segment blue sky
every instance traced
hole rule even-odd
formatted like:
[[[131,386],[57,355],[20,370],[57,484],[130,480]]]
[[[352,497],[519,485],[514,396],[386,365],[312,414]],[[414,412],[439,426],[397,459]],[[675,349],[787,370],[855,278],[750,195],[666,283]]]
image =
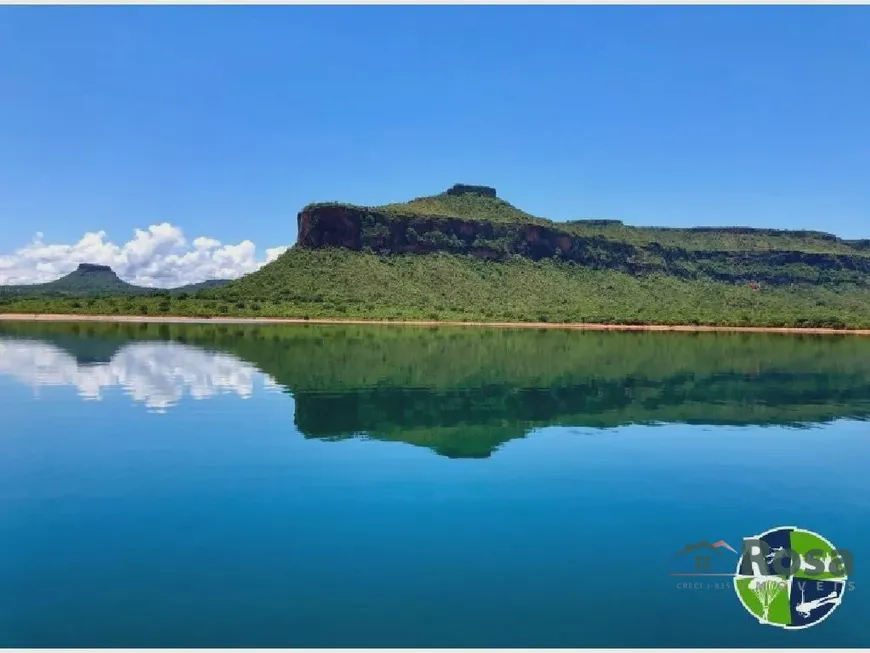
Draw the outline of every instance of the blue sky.
[[[747,225],[828,230],[844,237],[870,237],[870,119],[870,8],[854,7],[2,7],[0,15],[0,254],[10,255],[41,230],[45,243],[75,243],[87,232],[107,231],[107,240],[125,244],[137,229],[169,222],[190,239],[203,235],[229,244],[251,239],[259,250],[294,242],[296,212],[309,201],[338,200],[373,205],[435,193],[458,181],[496,186],[501,196],[527,211],[556,219],[607,217],[644,225]]]

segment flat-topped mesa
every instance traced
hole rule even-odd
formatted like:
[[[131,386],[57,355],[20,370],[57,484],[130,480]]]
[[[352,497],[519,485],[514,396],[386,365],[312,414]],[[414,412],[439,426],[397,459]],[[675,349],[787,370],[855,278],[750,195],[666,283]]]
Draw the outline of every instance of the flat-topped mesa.
[[[305,248],[339,247],[357,250],[369,249],[382,254],[423,253],[438,251],[467,251],[472,254],[492,258],[497,252],[479,241],[493,238],[494,231],[507,235],[509,225],[515,227],[544,222],[498,198],[496,188],[480,185],[456,184],[436,195],[417,198],[407,202],[371,207],[365,207],[339,203],[317,203],[306,206],[298,215],[298,246]],[[501,254],[508,254],[507,249],[501,247]]]
[[[568,220],[563,224],[570,225],[598,227],[620,227],[625,226],[621,220],[613,219],[583,218],[583,219]]]
[[[80,263],[76,271],[83,273],[110,273],[115,274],[110,266],[90,263]]]
[[[496,189],[489,186],[461,184],[457,183],[445,192],[445,194],[454,196],[467,194],[476,195],[483,197],[496,198],[497,196]]]
[[[789,284],[797,281],[817,284],[820,279],[836,279],[853,284],[870,273],[870,257],[859,247],[825,234],[730,227],[698,229],[631,228],[616,220],[595,219],[555,222],[526,213],[497,197],[495,188],[458,184],[440,194],[373,208],[334,203],[310,204],[298,214],[298,246],[305,249],[338,248],[369,252],[382,256],[443,253],[506,261],[516,257],[537,261],[547,259],[570,262],[588,269],[606,269],[636,275],[658,273],[687,279],[702,278],[737,283]],[[787,247],[774,248],[775,239],[783,239]],[[727,236],[729,246],[718,245]],[[806,249],[794,247],[803,243]]]

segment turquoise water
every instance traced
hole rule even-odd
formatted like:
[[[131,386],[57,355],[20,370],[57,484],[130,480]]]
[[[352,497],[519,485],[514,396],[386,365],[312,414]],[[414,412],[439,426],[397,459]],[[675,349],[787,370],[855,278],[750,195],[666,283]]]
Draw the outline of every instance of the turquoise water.
[[[870,339],[732,335],[628,334],[343,327],[206,327],[0,323],[0,646],[870,646],[870,595],[863,573],[870,528],[867,418],[870,414]],[[854,585],[832,617],[805,631],[785,632],[758,624],[739,603],[728,577],[670,576],[695,571],[694,558],[674,555],[688,543],[723,540],[739,549],[741,539],[781,525],[797,525],[820,533],[855,556]],[[734,572],[737,557],[725,550],[711,554],[713,572]]]

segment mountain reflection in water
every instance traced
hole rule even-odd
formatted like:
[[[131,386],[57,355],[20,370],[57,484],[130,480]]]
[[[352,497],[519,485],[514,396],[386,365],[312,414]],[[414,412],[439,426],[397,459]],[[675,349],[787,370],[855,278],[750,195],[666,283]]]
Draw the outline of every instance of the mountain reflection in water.
[[[305,437],[327,439],[362,437],[413,444],[453,458],[489,457],[501,444],[547,426],[607,428],[633,424],[678,423],[745,426],[762,425],[810,426],[843,418],[864,420],[870,415],[870,371],[864,363],[870,353],[870,340],[848,336],[786,336],[774,334],[721,334],[617,333],[461,328],[424,328],[369,326],[258,326],[52,323],[0,323],[0,374],[33,387],[72,386],[83,399],[100,399],[109,389],[120,387],[132,400],[160,413],[184,401],[228,394],[246,398],[259,391],[287,391],[295,398],[295,426]]]

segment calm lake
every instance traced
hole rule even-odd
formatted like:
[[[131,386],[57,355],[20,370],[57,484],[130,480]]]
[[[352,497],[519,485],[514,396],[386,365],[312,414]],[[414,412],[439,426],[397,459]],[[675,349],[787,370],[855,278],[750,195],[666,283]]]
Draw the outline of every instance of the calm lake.
[[[870,646],[870,585],[862,572],[870,554],[870,338],[739,334],[597,333],[457,328],[0,323],[0,646],[74,647],[313,646],[765,646]],[[731,582],[738,556],[724,547],[705,549],[707,562],[680,553],[686,545],[723,540],[738,550],[744,538],[787,524],[817,532],[854,555],[853,584],[831,616],[808,630],[786,631],[758,623],[741,604]],[[702,570],[719,576],[676,576]]]

